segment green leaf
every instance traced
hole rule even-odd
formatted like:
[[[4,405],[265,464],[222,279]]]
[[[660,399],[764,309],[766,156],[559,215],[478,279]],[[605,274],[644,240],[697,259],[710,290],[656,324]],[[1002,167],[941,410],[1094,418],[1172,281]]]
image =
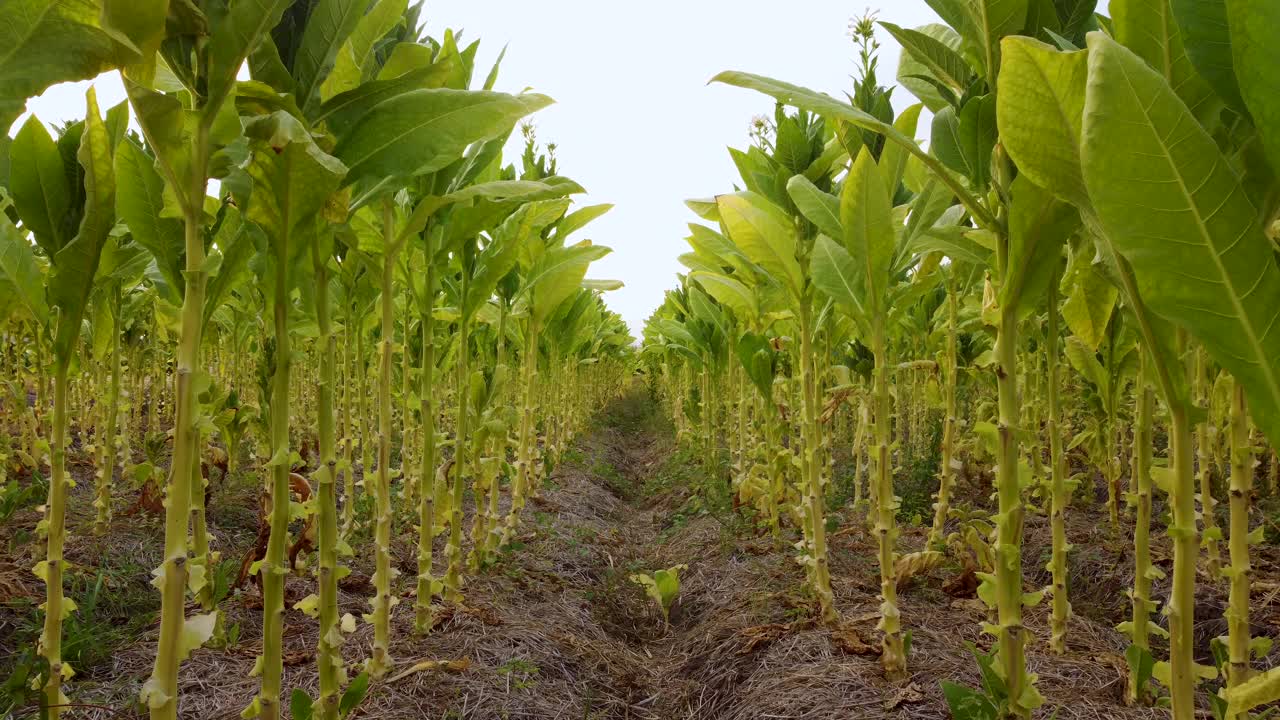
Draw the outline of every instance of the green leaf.
[[[791,219],[778,207],[762,196],[751,192],[717,196],[717,202],[722,222],[729,238],[746,257],[772,276],[774,280],[790,290],[793,296],[799,298],[803,287],[803,275],[796,257],[796,238]]]
[[[1231,32],[1228,26],[1226,0],[1171,0],[1172,9],[1185,45],[1187,55],[1198,73],[1231,108],[1242,112],[1246,106],[1241,96],[1233,65]]]
[[[131,141],[124,141],[116,148],[115,169],[117,184],[116,211],[126,223],[135,241],[149,252],[166,281],[181,295],[184,285],[183,269],[185,253],[183,224],[180,220],[162,216],[164,208],[164,181],[155,169],[153,159]]]
[[[942,690],[953,718],[957,720],[998,720],[999,714],[995,705],[984,695],[976,690],[947,681],[941,681]]]
[[[313,222],[329,197],[338,188],[346,168],[335,158],[326,154],[313,142],[309,133],[296,118],[282,111],[278,111],[250,126],[247,133],[255,140],[253,156],[246,170],[255,183],[245,217],[264,231],[277,262],[288,262],[299,255],[306,243],[314,240],[314,233],[305,225]]]
[[[1276,42],[1276,28],[1280,26],[1280,4],[1263,0],[1226,0],[1227,18],[1230,26],[1231,50],[1240,93],[1258,129],[1272,169],[1280,169],[1280,78],[1275,70],[1280,64],[1280,43]]]
[[[996,142],[996,99],[989,94],[972,98],[957,112],[951,107],[944,108],[934,116],[931,138],[933,152],[946,166],[967,176],[976,188],[985,187],[990,179],[991,154]]]
[[[380,0],[359,22],[335,57],[333,68],[321,85],[320,99],[327,101],[340,93],[355,89],[361,82],[376,43],[399,24],[407,8],[408,0]]]
[[[290,710],[293,720],[311,720],[313,711],[313,701],[306,691],[300,688],[295,688],[292,693],[290,699]]]
[[[9,286],[10,294],[16,296],[20,305],[29,317],[41,326],[47,325],[49,318],[49,311],[45,297],[44,278],[37,263],[32,247],[26,238],[5,218],[0,218],[0,284]]]
[[[584,242],[572,246],[552,248],[538,258],[528,272],[522,293],[527,293],[531,316],[541,325],[569,297],[579,290],[590,263],[603,257],[612,251],[608,248]]]
[[[914,53],[904,52],[900,54],[897,75],[898,82],[915,96],[921,100],[930,111],[935,113],[948,105],[955,104],[957,93],[952,92],[948,83],[933,72],[927,64],[918,59]],[[934,23],[918,27],[911,31],[929,38],[953,54],[957,54],[963,41],[959,34],[946,25]],[[969,64],[961,58],[967,69]],[[973,69],[969,69],[970,77]]]
[[[1118,291],[1094,265],[1088,264],[1076,271],[1061,310],[1062,316],[1071,332],[1091,350],[1096,350],[1103,340],[1118,297]]]
[[[823,233],[833,238],[842,238],[844,234],[840,218],[840,199],[821,190],[803,175],[795,175],[787,182],[787,192],[799,211]]]
[[[95,89],[90,87],[86,95],[87,111],[84,130],[76,159],[83,168],[84,211],[79,229],[75,237],[52,256],[53,270],[49,279],[49,295],[60,314],[54,342],[55,357],[61,362],[69,362],[81,329],[81,322],[93,284],[103,246],[114,223],[115,183],[109,135],[100,117]]]
[[[735,346],[736,355],[756,388],[767,401],[766,405],[771,411],[775,407],[772,401],[773,384],[776,366],[776,356],[767,337],[752,333],[744,333]]]
[[[339,50],[356,29],[370,5],[371,0],[319,0],[312,8],[297,51],[292,69],[295,80],[295,95],[302,110],[305,114],[321,100],[320,85],[332,70]]]
[[[370,679],[368,673],[362,672],[353,679],[341,697],[339,703],[339,716],[345,718],[357,707],[367,694],[369,687]]]
[[[210,27],[208,85],[205,107],[207,112],[217,114],[235,82],[236,74],[264,36],[279,23],[283,12],[292,4],[293,0],[237,0],[209,15]]]
[[[27,99],[37,95],[56,83],[88,79],[138,58],[137,54],[114,40],[100,25],[101,5],[97,0],[7,0],[0,4],[0,126],[6,133],[15,118],[22,113]]]
[[[973,71],[963,57],[951,47],[930,35],[918,30],[906,29],[892,23],[879,22],[916,61],[925,67],[934,77],[959,93],[966,92],[975,77]]]
[[[1215,102],[1213,91],[1196,70],[1188,56],[1175,18],[1171,0],[1112,0],[1109,5],[1115,29],[1115,39],[1141,58],[1172,87],[1196,117],[1207,117]]]
[[[567,215],[556,224],[555,237],[560,241],[564,241],[573,233],[581,229],[594,220],[604,215],[614,208],[614,204],[599,204],[583,207]]]
[[[1020,319],[1033,311],[1044,298],[1049,284],[1061,262],[1063,244],[1080,225],[1079,216],[1074,207],[1053,197],[1048,191],[1036,185],[1024,176],[1018,176],[1012,183],[1009,224],[1009,250],[1006,272],[1000,288],[1001,305],[1014,306]]]
[[[471,143],[502,135],[509,131],[519,119],[550,104],[552,99],[536,94],[514,96],[501,93],[444,89],[410,91],[385,100],[361,117],[350,131],[339,140],[333,154],[350,168],[346,182],[351,183],[368,177],[409,176],[438,170],[456,160]]]
[[[493,239],[476,257],[476,268],[468,289],[468,295],[462,307],[463,315],[470,316],[481,305],[489,301],[498,283],[516,264],[522,247],[536,237],[540,236],[543,230],[563,215],[569,204],[567,198],[529,203],[522,206],[502,223],[493,233]]]
[[[37,243],[50,257],[65,245],[71,234],[70,230],[64,227],[71,204],[71,189],[62,157],[55,142],[43,124],[34,115],[25,122],[10,146],[10,167],[9,188],[15,206],[24,226],[34,234]]]
[[[115,36],[117,40],[138,54],[138,63],[125,71],[143,83],[152,83],[156,67],[155,57],[165,37],[166,19],[169,9],[169,0],[102,0],[101,22],[104,29]]]
[[[1121,254],[1131,261],[1142,297],[1152,310],[1187,328],[1228,371],[1244,384],[1252,412],[1260,428],[1273,442],[1280,441],[1280,345],[1280,276],[1271,244],[1262,232],[1255,209],[1225,157],[1164,80],[1133,53],[1099,33],[1090,34],[1090,74],[1082,156],[1085,180],[1100,222]]]
[[[1072,366],[1088,381],[1096,387],[1100,394],[1109,394],[1109,376],[1098,360],[1095,351],[1077,337],[1068,337],[1064,350],[1065,355]]]
[[[848,104],[809,89],[762,76],[728,70],[717,75],[711,81],[754,90],[775,98],[778,102],[821,115],[827,118],[845,121],[861,128],[882,134],[888,140],[901,145],[929,169],[954,192],[956,196],[980,225],[991,227],[995,225],[994,219],[960,183],[950,175],[936,158],[922,150],[914,139],[906,136],[896,128]]]
[[[855,261],[859,270],[857,287],[860,291],[861,304],[870,315],[865,319],[869,322],[879,321],[879,315],[887,309],[887,294],[895,245],[894,221],[892,203],[879,167],[869,151],[862,151],[858,156],[844,181],[840,201],[841,220],[844,232],[842,239],[844,247]]]
[[[1000,67],[1000,44],[1003,37],[1021,32],[1026,22],[1028,0],[967,0],[970,21],[977,34],[979,48],[983,55],[988,83],[994,86]]]
[[[755,319],[760,312],[755,295],[750,288],[735,278],[715,272],[696,271],[689,274],[690,279],[697,283],[718,302],[732,310],[740,319],[747,321]]]
[[[1066,53],[1057,51],[1043,43],[1026,37],[1009,37],[1003,41],[1004,58],[997,97],[999,135],[1002,144],[1017,165],[1020,173],[1069,202],[1087,205],[1088,199],[1082,175],[1079,152],[1089,57],[1085,51]]]
[[[895,143],[886,143],[878,160],[886,190],[891,200],[895,197],[899,186],[902,182],[909,156],[905,147]],[[900,113],[894,122],[894,126],[903,136],[914,139],[917,128],[919,115],[924,105],[918,103],[908,107]]]
[[[862,269],[845,248],[825,235],[819,235],[815,242],[810,261],[810,272],[814,285],[822,292],[833,299],[854,319],[865,327],[871,321],[863,302],[863,290]]]

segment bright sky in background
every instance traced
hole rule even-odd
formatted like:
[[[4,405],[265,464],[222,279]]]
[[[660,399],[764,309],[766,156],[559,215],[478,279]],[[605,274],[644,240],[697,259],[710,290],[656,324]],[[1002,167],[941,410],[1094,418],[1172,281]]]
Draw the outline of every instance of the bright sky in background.
[[[751,117],[772,112],[773,102],[761,94],[721,85],[707,86],[707,80],[721,70],[735,69],[776,77],[838,96],[852,87],[856,50],[847,34],[849,18],[863,13],[863,5],[831,0],[796,0],[782,5],[762,0],[651,0],[642,4],[589,0],[428,0],[424,16],[429,34],[439,37],[445,28],[462,29],[465,40],[481,38],[477,75],[482,78],[504,45],[510,45],[496,89],[515,93],[527,87],[552,96],[558,103],[534,116],[540,141],[557,143],[560,172],[575,179],[590,192],[580,203],[615,203],[615,209],[580,234],[615,250],[591,268],[591,277],[624,280],[626,288],[605,296],[610,307],[622,314],[635,336],[683,269],[676,258],[688,250],[686,224],[695,219],[682,200],[730,191],[737,175],[725,147],[746,147]],[[48,124],[83,116],[85,82],[58,86],[30,101],[28,108]],[[939,21],[923,0],[881,0],[879,18],[909,27]],[[880,82],[888,85],[895,77],[899,47],[881,30]],[[118,76],[112,74],[95,80],[103,108],[125,99]],[[898,111],[915,101],[900,88],[894,98]],[[922,117],[921,134],[927,134],[928,120]]]

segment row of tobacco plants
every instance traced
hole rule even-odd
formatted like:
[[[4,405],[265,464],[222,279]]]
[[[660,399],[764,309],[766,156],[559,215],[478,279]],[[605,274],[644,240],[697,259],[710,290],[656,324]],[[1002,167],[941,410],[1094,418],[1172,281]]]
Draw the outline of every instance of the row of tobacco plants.
[[[1197,688],[1204,687],[1218,717],[1239,718],[1280,696],[1280,671],[1255,673],[1251,664],[1268,652],[1268,640],[1250,636],[1250,547],[1263,537],[1251,505],[1255,473],[1276,482],[1280,419],[1280,264],[1277,260],[1280,196],[1280,49],[1270,36],[1280,24],[1280,5],[1266,0],[1112,0],[1107,18],[1088,0],[927,0],[945,23],[910,29],[866,17],[852,27],[860,55],[854,91],[840,99],[762,76],[726,71],[714,81],[763,93],[778,101],[774,117],[758,120],[749,149],[731,150],[740,190],[693,202],[686,273],[645,327],[644,361],[684,439],[715,459],[727,452],[733,489],[779,539],[795,527],[807,586],[824,622],[838,623],[828,563],[828,497],[834,494],[832,447],[849,445],[858,463],[849,496],[867,509],[881,576],[881,659],[888,678],[906,677],[912,619],[898,610],[897,577],[961,552],[977,559],[993,654],[979,656],[986,681],[981,691],[943,684],[957,718],[1028,717],[1044,702],[1027,664],[1024,607],[1051,602],[1048,648],[1062,654],[1070,646],[1066,514],[1080,478],[1103,477],[1112,532],[1133,542],[1132,618],[1117,628],[1131,637],[1128,700],[1167,703],[1177,720],[1195,718]],[[941,449],[929,547],[907,555],[898,553],[899,486],[912,454],[929,445]],[[1219,668],[1193,662],[1198,564],[1210,582],[1228,584],[1227,635],[1215,642]],[[1046,514],[1052,527],[1051,585],[1031,593],[1024,588],[1022,539],[1027,512]],[[920,101],[896,115],[876,75],[877,32],[888,32],[903,48],[897,81]],[[958,473],[976,461],[994,468],[993,509],[988,514],[950,506]],[[1152,533],[1167,533],[1174,558],[1169,578],[1152,561]],[[932,115],[928,149],[915,141],[923,108]],[[935,409],[943,414],[937,446],[922,418]],[[1086,473],[1068,474],[1067,453],[1085,458]],[[1153,499],[1166,499],[1167,516],[1153,516]]]
[[[244,561],[263,598],[260,688],[244,715],[281,717],[285,579],[305,567],[314,575],[314,593],[295,605],[318,621],[318,698],[294,691],[292,715],[334,719],[351,711],[343,643],[357,621],[339,614],[337,589],[352,527],[373,527],[372,642],[356,692],[388,674],[394,605],[412,587],[416,631],[430,631],[435,603],[461,601],[465,574],[482,571],[514,536],[524,507],[591,407],[617,391],[630,365],[627,329],[599,297],[619,283],[584,279],[588,266],[610,250],[571,236],[609,206],[569,207],[580,185],[556,174],[555,160],[537,153],[530,133],[520,167],[503,164],[503,148],[520,120],[552,102],[545,95],[494,92],[499,67],[476,79],[476,43],[421,35],[419,9],[402,0],[97,0],[90,2],[8,2],[0,6],[8,46],[0,67],[0,119],[8,128],[31,97],[53,84],[119,70],[128,100],[103,112],[90,88],[85,118],[51,130],[34,117],[0,145],[6,161],[0,183],[0,286],[3,290],[5,418],[12,432],[2,470],[13,479],[49,477],[37,574],[47,588],[36,686],[47,717],[59,717],[74,670],[61,656],[63,624],[77,609],[64,592],[69,504],[86,503],[87,531],[109,534],[120,504],[134,500],[163,514],[164,561],[152,574],[162,598],[154,670],[139,698],[154,719],[178,717],[180,665],[196,648],[225,639],[211,575],[219,554],[206,521],[207,467],[246,468],[262,487],[260,543]],[[417,577],[397,584],[391,556],[394,517],[416,516]],[[92,492],[74,492],[67,455],[79,453],[93,465]],[[444,558],[432,557],[433,540],[447,532]],[[464,497],[475,503],[464,524]]]

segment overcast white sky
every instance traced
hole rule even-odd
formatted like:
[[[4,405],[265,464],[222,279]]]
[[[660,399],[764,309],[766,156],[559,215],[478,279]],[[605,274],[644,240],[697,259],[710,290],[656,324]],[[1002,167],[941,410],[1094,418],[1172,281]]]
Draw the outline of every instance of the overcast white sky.
[[[795,0],[783,3],[761,0],[651,0],[642,4],[587,0],[427,0],[427,30],[436,37],[447,27],[465,30],[465,38],[482,40],[478,63],[481,76],[505,44],[510,44],[497,89],[513,92],[529,87],[552,96],[558,103],[534,116],[540,141],[557,143],[561,172],[580,182],[591,194],[580,203],[615,203],[615,209],[581,234],[615,250],[592,268],[591,277],[623,280],[627,287],[607,296],[608,304],[625,318],[635,336],[682,268],[675,258],[686,251],[686,224],[694,218],[681,201],[728,191],[737,175],[725,147],[746,145],[750,117],[772,112],[772,100],[746,90],[705,84],[719,70],[735,69],[769,75],[834,94],[850,89],[855,49],[846,32],[849,19],[864,12],[864,5],[830,0]],[[84,82],[55,87],[29,103],[29,108],[48,123],[83,116]],[[880,0],[880,18],[908,27],[938,21],[922,0]],[[881,31],[880,81],[888,85],[896,74],[898,46]],[[124,99],[117,75],[95,80],[103,108]],[[894,96],[898,110],[915,101],[901,88]]]

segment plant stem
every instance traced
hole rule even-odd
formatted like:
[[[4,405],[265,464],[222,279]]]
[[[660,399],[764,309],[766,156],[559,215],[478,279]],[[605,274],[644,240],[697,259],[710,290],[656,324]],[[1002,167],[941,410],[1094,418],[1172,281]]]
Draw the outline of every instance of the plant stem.
[[[1249,518],[1253,487],[1254,461],[1248,428],[1249,423],[1243,385],[1233,378],[1230,411],[1230,530],[1229,547],[1231,567],[1228,576],[1230,580],[1229,604],[1227,611],[1229,660],[1226,676],[1227,689],[1233,688],[1248,680],[1251,675],[1250,589],[1251,564],[1249,550]]]

